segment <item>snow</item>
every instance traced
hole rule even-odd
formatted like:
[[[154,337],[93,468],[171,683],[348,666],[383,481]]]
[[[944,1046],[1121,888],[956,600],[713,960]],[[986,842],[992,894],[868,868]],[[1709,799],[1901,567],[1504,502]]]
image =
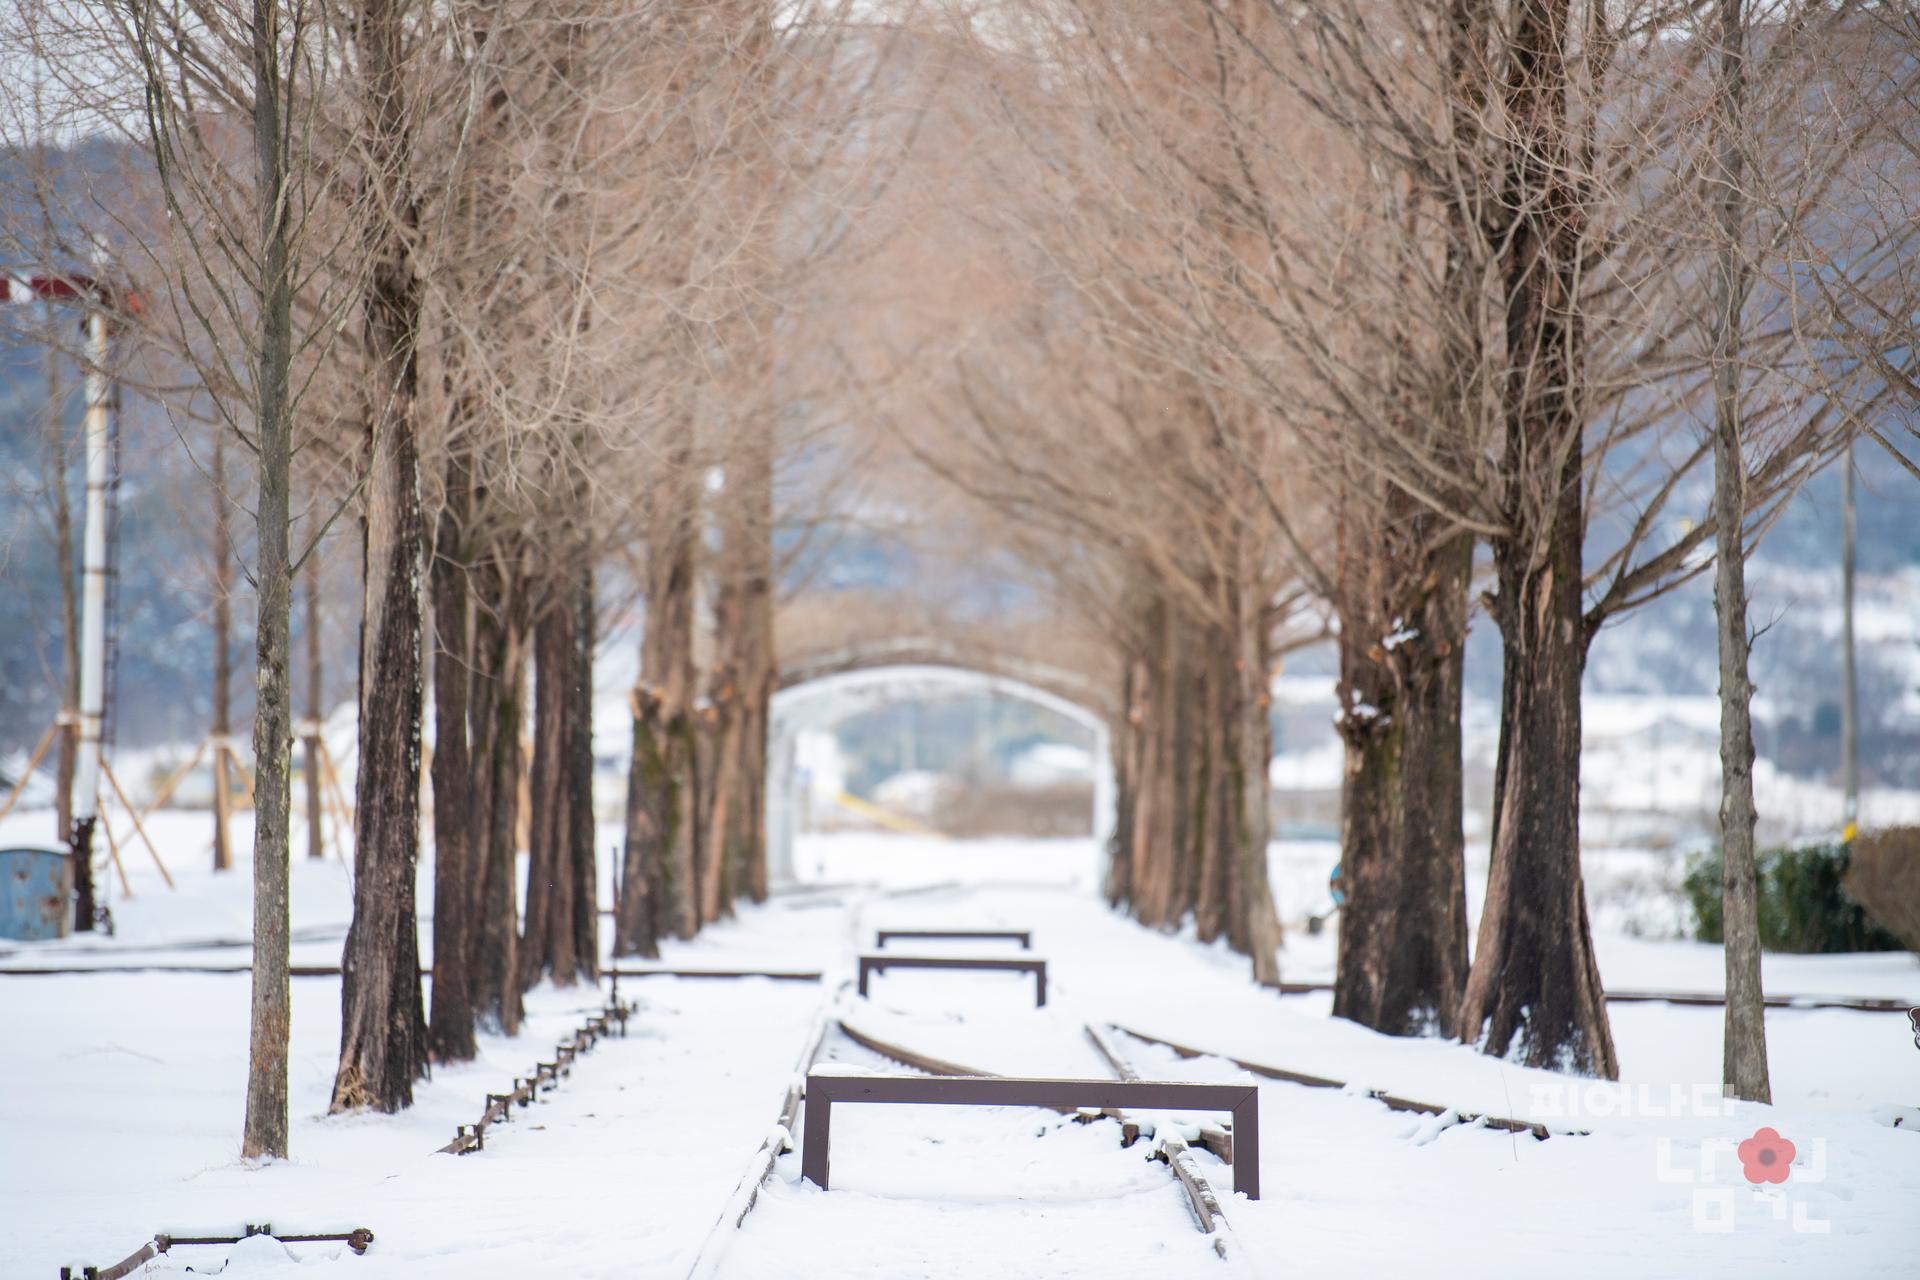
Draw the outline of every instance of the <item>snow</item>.
[[[157,1231],[235,1232],[249,1221],[289,1231],[373,1230],[365,1258],[336,1245],[183,1247],[146,1272],[376,1277],[682,1277],[764,1141],[823,1000],[865,1035],[980,1070],[1029,1075],[1106,1075],[1083,1027],[1109,1022],[1218,1053],[1352,1082],[1347,1092],[1260,1081],[1263,1200],[1234,1196],[1230,1169],[1200,1148],[1189,1155],[1220,1196],[1233,1230],[1223,1262],[1193,1225],[1182,1192],[1144,1144],[1121,1150],[1117,1127],[1024,1108],[865,1106],[835,1108],[831,1192],[799,1180],[797,1153],[780,1156],[752,1211],[713,1262],[719,1277],[1473,1275],[1550,1266],[1560,1275],[1909,1277],[1920,1241],[1920,1060],[1904,1017],[1839,1010],[1773,1010],[1767,1023],[1776,1105],[1726,1104],[1718,1098],[1720,1010],[1655,1004],[1610,1008],[1624,1079],[1608,1084],[1528,1070],[1440,1040],[1391,1040],[1329,1016],[1326,995],[1282,996],[1250,984],[1244,959],[1190,936],[1143,931],[1098,899],[1099,852],[1086,840],[937,841],[871,834],[802,838],[797,862],[815,882],[667,949],[669,964],[824,969],[824,983],[635,979],[620,990],[641,1005],[628,1038],[603,1040],[558,1088],[463,1158],[434,1152],[605,998],[589,989],[536,989],[521,1038],[483,1037],[478,1062],[437,1071],[399,1115],[324,1116],[338,1040],[338,980],[293,981],[292,1159],[255,1166],[238,1161],[248,988],[245,975],[137,974],[1,979],[0,1273],[52,1276],[62,1264],[115,1262]],[[124,850],[136,897],[114,901],[120,936],[6,947],[0,964],[237,963],[248,924],[248,875],[206,869],[207,815],[163,812],[150,828],[181,885],[169,894],[140,849]],[[1033,1009],[1029,975],[904,971],[877,977],[868,1000],[842,990],[874,928],[1030,928],[1050,964],[1049,1005]],[[1920,998],[1920,968],[1906,955],[1766,957],[1770,992]],[[1625,935],[1602,921],[1597,951],[1607,985],[1718,991],[1719,948]],[[293,869],[297,960],[336,961],[350,901],[344,867],[298,861]],[[1276,844],[1271,860],[1283,916],[1323,898],[1334,845]],[[1369,1088],[1585,1132],[1542,1141],[1437,1117],[1395,1113],[1363,1094]],[[1795,1141],[1800,1155],[1785,1186],[1752,1191],[1731,1148],[1764,1123]],[[1123,1035],[1119,1046],[1150,1079],[1249,1080],[1222,1057],[1187,1058]],[[1282,962],[1290,979],[1330,974],[1334,935],[1292,930]],[[905,1069],[836,1036],[815,1070],[869,1073]],[[0,839],[25,838],[45,816],[28,812],[0,823]],[[1161,1133],[1184,1133],[1215,1116],[1158,1115]]]
[[[1053,741],[1037,742],[1013,758],[1008,767],[1008,779],[1019,786],[1045,786],[1068,782],[1091,781],[1095,772],[1095,763],[1089,749],[1069,743]]]

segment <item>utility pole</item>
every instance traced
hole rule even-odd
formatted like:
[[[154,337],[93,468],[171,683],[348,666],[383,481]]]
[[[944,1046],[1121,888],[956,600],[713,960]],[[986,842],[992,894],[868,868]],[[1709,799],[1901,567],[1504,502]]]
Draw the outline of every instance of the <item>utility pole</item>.
[[[1843,671],[1842,718],[1843,842],[1851,843],[1857,833],[1859,784],[1858,759],[1859,725],[1855,644],[1856,480],[1853,447],[1850,441],[1843,457],[1843,503],[1842,587],[1843,591],[1842,649]]]
[[[93,930],[96,910],[92,861],[94,832],[98,817],[105,679],[105,621],[108,566],[107,503],[111,471],[109,426],[108,323],[102,300],[91,290],[87,291],[87,364],[85,376],[85,490],[80,658],[79,741],[71,802],[72,826],[70,841],[75,883],[75,929],[81,931]]]
[[[0,303],[81,302],[85,307],[86,350],[84,439],[86,479],[79,656],[78,747],[70,793],[71,828],[68,833],[75,884],[75,928],[84,932],[94,929],[96,904],[92,860],[94,831],[98,820],[105,690],[105,644],[108,559],[108,499],[112,473],[109,416],[111,406],[109,288],[101,278],[106,253],[96,246],[92,260],[95,276],[48,274],[0,277]],[[130,293],[120,297],[121,305],[137,310],[139,299]]]

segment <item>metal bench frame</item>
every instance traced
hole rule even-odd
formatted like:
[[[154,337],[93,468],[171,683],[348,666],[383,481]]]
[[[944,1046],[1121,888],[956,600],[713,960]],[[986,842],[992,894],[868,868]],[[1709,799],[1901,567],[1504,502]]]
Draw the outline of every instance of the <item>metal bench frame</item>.
[[[1047,961],[1038,957],[946,957],[875,954],[864,954],[858,957],[857,989],[861,996],[868,996],[870,976],[875,972],[896,968],[948,970],[980,970],[1026,972],[1035,975],[1035,1008],[1045,1006],[1047,993]]]
[[[1024,930],[900,929],[887,929],[876,932],[876,949],[884,949],[889,941],[895,939],[939,940],[1000,940],[1017,942],[1022,950],[1031,950],[1031,931]]]
[[[1259,1199],[1259,1146],[1258,1087],[1253,1085],[1083,1079],[958,1076],[856,1076],[810,1073],[807,1078],[801,1160],[803,1177],[824,1189],[829,1187],[829,1142],[834,1104],[878,1103],[1120,1109],[1227,1111],[1232,1115],[1234,1189],[1252,1199]]]

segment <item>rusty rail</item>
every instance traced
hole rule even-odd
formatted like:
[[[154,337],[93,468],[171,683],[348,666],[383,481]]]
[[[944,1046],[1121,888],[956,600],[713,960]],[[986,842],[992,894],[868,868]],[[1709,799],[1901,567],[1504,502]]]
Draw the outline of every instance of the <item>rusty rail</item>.
[[[1763,1002],[1766,1008],[1786,1010],[1819,1010],[1832,1009],[1879,1013],[1904,1013],[1917,1002],[1912,999],[1860,997],[1776,995],[1764,997]],[[1724,1007],[1725,995],[1705,993],[1623,990],[1603,992],[1603,999],[1610,1003],[1665,1003],[1684,1006]],[[1324,982],[1281,982],[1261,984],[1283,995],[1328,993],[1334,990],[1333,984]]]
[[[1216,1199],[1185,1153],[1185,1143],[1179,1138],[1156,1133],[1157,1152],[1165,1157],[1171,1173],[1182,1184],[1201,1232],[1211,1234],[1224,1230],[1226,1222]],[[879,1039],[841,1019],[836,1028],[856,1044],[900,1064],[940,1077],[1001,1078],[991,1074]],[[1122,1148],[1129,1147],[1145,1133],[1145,1125],[1118,1106],[1098,1108],[1042,1103],[1036,1107],[1083,1119],[1113,1119],[1122,1126]],[[1136,1082],[1142,1078],[1120,1051],[1090,1026],[1086,1030],[1118,1080]],[[1233,1163],[1232,1133],[1215,1126],[1201,1127],[1202,1144],[1225,1162]],[[1216,1253],[1227,1256],[1224,1238],[1216,1240]]]
[[[7,966],[0,962],[0,976],[26,976],[37,977],[115,974],[182,974],[227,975],[249,974],[252,968],[251,964],[187,964],[160,962],[63,966]],[[823,975],[818,970],[686,969],[643,967],[619,967],[602,970],[603,974],[615,978],[641,978],[662,977],[724,979],[762,978],[779,981],[819,981]],[[340,977],[342,970],[338,964],[325,965],[291,965],[289,971],[291,977]],[[423,978],[431,978],[432,968],[423,966],[420,971]]]
[[[1346,1090],[1349,1083],[1332,1078],[1297,1072],[1186,1045],[1117,1024],[1109,1024],[1111,1029],[1143,1042],[1167,1048],[1183,1058],[1215,1057],[1262,1077],[1314,1088]],[[1369,1090],[1354,1096],[1363,1096],[1379,1102],[1396,1111],[1438,1115],[1453,1111],[1463,1123],[1484,1122],[1487,1127],[1512,1132],[1526,1132],[1543,1141],[1553,1135],[1545,1124],[1482,1113],[1463,1111],[1438,1104],[1408,1098],[1381,1090]],[[1587,1136],[1584,1130],[1559,1130],[1573,1136]]]
[[[1138,1080],[1143,1078],[1118,1046],[1094,1024],[1087,1024],[1084,1030],[1097,1052],[1119,1080]],[[1204,1124],[1199,1127],[1199,1141],[1202,1146],[1230,1165],[1233,1160],[1233,1140],[1231,1132],[1213,1124]],[[1114,1116],[1123,1124],[1123,1146],[1131,1146],[1143,1133],[1142,1125],[1132,1118],[1116,1112]]]
[[[715,1275],[728,1242],[757,1204],[760,1191],[780,1155],[792,1149],[797,1119],[803,1102],[806,1077],[822,1050],[835,1023],[828,1015],[834,995],[829,997],[816,1012],[791,1076],[774,1126],[769,1130],[699,1248],[689,1272],[689,1280],[708,1280]]]
[[[58,967],[54,966],[0,966],[0,977],[16,976],[35,977],[123,974],[180,974],[225,975],[248,974],[252,969],[251,964],[229,965],[201,965],[154,963]],[[339,965],[291,965],[288,972],[290,977],[338,977],[342,973]],[[431,971],[423,970],[423,976]]]
[[[460,1126],[453,1141],[438,1150],[442,1153],[461,1155],[484,1149],[486,1130],[494,1125],[511,1122],[514,1107],[526,1108],[541,1096],[556,1089],[561,1079],[570,1076],[573,1064],[580,1055],[590,1052],[601,1038],[612,1034],[615,1025],[623,1038],[626,1034],[627,1022],[635,1007],[614,999],[602,1011],[589,1017],[571,1037],[558,1043],[552,1061],[538,1062],[527,1076],[514,1078],[513,1089],[505,1093],[487,1093],[485,1107],[478,1122]]]
[[[1031,973],[1035,979],[1035,1008],[1044,1007],[1047,1001],[1047,962],[1044,958],[1008,957],[944,957],[890,954],[862,954],[857,959],[857,990],[862,997],[868,995],[869,979],[873,973],[895,968],[908,968],[934,970],[1003,971]]]
[[[818,970],[783,970],[634,967],[607,968],[604,972],[614,977],[638,978],[669,977],[695,979],[739,979],[762,978],[778,981],[820,981],[824,974]]]
[[[195,1236],[159,1233],[122,1261],[105,1267],[85,1266],[63,1266],[60,1270],[60,1280],[119,1280],[132,1274],[154,1258],[167,1253],[176,1245],[194,1246],[238,1243],[254,1236],[266,1236],[285,1244],[342,1242],[357,1255],[364,1255],[374,1239],[374,1232],[364,1227],[341,1233],[287,1234],[275,1233],[268,1224],[247,1224],[240,1235],[205,1235]]]
[[[1030,951],[1032,934],[1030,930],[1015,930],[919,929],[885,929],[876,931],[876,950],[884,949],[890,940],[994,940],[1018,942],[1021,949]]]
[[[1158,1148],[1188,1197],[1190,1208],[1202,1232],[1214,1236],[1215,1252],[1224,1259],[1228,1256],[1227,1242],[1231,1235],[1231,1230],[1216,1196],[1191,1159],[1184,1139],[1177,1136],[1155,1134]],[[1090,1022],[1084,1029],[1097,1051],[1117,1077],[1124,1080],[1138,1080],[1141,1076],[1133,1063],[1105,1032]],[[1203,1144],[1228,1163],[1233,1164],[1231,1134],[1222,1134],[1220,1130],[1203,1128],[1201,1134]],[[1207,1139],[1219,1134],[1225,1145],[1225,1155]]]

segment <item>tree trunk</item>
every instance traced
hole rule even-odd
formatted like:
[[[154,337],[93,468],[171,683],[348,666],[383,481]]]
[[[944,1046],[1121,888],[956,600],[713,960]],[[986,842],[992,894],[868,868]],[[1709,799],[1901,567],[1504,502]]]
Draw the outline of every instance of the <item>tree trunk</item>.
[[[710,710],[711,719],[709,760],[710,778],[708,807],[701,833],[706,849],[700,866],[699,907],[702,924],[711,922],[731,913],[731,889],[727,872],[733,858],[728,843],[735,834],[735,809],[738,774],[739,693],[730,671],[723,667],[716,675]]]
[[[213,589],[213,677],[211,735],[213,742],[211,766],[213,781],[213,868],[216,872],[232,870],[233,862],[229,831],[231,714],[233,550],[225,462],[225,429],[216,426],[211,450],[210,471],[214,502]]]
[[[1618,1070],[1593,948],[1579,855],[1580,684],[1586,644],[1579,610],[1578,535],[1558,526],[1550,565],[1532,573],[1501,563],[1499,609],[1508,686],[1502,732],[1503,765],[1487,891],[1459,1025],[1459,1034],[1491,1055],[1515,1057],[1526,1065],[1617,1079]],[[1577,477],[1570,488],[1577,502]]]
[[[418,587],[421,528],[417,466],[411,430],[412,359],[410,349],[398,359],[404,367],[395,392],[401,402],[387,412],[385,429],[370,433],[373,454],[364,521],[365,567],[360,675],[359,766],[356,787],[354,911],[343,958],[341,1057],[329,1110],[337,1112],[367,1107],[390,1112],[412,1104],[412,1082],[425,1074],[427,1050],[415,908],[419,810],[421,687],[421,623]],[[379,298],[381,310],[396,305],[393,292]],[[387,318],[382,316],[375,333],[388,336]],[[393,290],[410,291],[411,283],[389,282]]]
[[[471,1060],[477,1051],[470,971],[471,947],[468,935],[474,907],[471,885],[480,862],[475,856],[471,760],[468,739],[472,661],[468,570],[462,545],[469,508],[470,489],[465,462],[456,454],[446,465],[446,505],[440,515],[429,579],[433,611],[435,748],[431,763],[434,841],[432,977],[428,1041],[433,1060],[443,1063]]]
[[[1343,611],[1341,643],[1343,723],[1347,768],[1342,807],[1342,876],[1346,897],[1340,916],[1334,1013],[1391,1035],[1453,1035],[1467,974],[1460,714],[1471,538],[1455,536],[1421,552],[1411,565],[1394,561],[1399,549],[1379,547],[1381,566],[1397,576],[1411,573],[1419,594],[1396,609],[1355,602]],[[1405,511],[1420,540],[1432,532],[1418,516]]]
[[[596,643],[594,576],[591,561],[583,555],[571,604],[576,613],[572,631],[575,643],[568,694],[566,778],[570,824],[568,845],[571,853],[572,947],[575,973],[589,981],[598,981],[599,920],[595,813],[593,797],[594,763],[592,737],[594,651]]]
[[[481,1026],[501,1034],[516,1035],[523,1015],[517,960],[519,922],[518,851],[521,708],[525,682],[524,587],[517,574],[494,566],[481,577],[490,592],[476,611],[476,667],[470,713],[473,775],[474,850],[481,863],[469,879],[473,899],[469,975],[476,1018]]]
[[[1234,681],[1236,712],[1232,726],[1234,739],[1223,754],[1230,770],[1228,811],[1234,830],[1227,866],[1228,944],[1249,957],[1255,982],[1275,986],[1281,981],[1278,954],[1283,938],[1271,891],[1268,856],[1271,832],[1269,771],[1272,753],[1269,676],[1271,662],[1264,596],[1251,593],[1243,583],[1235,583],[1233,612],[1238,649],[1229,674]]]
[[[316,547],[310,554],[304,583],[308,689],[307,702],[310,731],[303,741],[303,769],[305,780],[308,857],[314,861],[324,860],[325,828],[322,769],[323,740],[321,730],[325,719],[319,574],[321,567]]]
[[[1339,912],[1333,1014],[1376,1029],[1404,1035],[1408,1028],[1384,1026],[1383,1012],[1395,909],[1407,891],[1395,880],[1403,814],[1400,803],[1405,721],[1379,639],[1380,620],[1370,591],[1362,586],[1342,590],[1339,640],[1339,731],[1343,744],[1344,766],[1341,806],[1340,878],[1345,897]]]
[[[532,772],[533,838],[528,875],[527,923],[520,956],[522,987],[529,988],[547,974],[560,986],[597,977],[597,882],[592,800],[592,749],[591,745],[593,610],[591,570],[582,554],[580,567],[570,574],[537,630],[535,752]]]
[[[637,691],[634,750],[629,786],[627,847],[623,906],[635,914],[625,923],[631,945],[641,949],[620,954],[657,954],[657,939],[663,932],[690,938],[698,925],[694,917],[695,897],[688,882],[692,874],[692,824],[686,808],[692,796],[693,740],[689,716],[667,717],[663,702],[649,688]]]
[[[667,793],[660,779],[665,770],[655,746],[659,732],[652,694],[643,688],[635,691],[633,733],[625,817],[625,839],[622,854],[620,897],[616,907],[614,955],[658,958],[661,929],[663,878],[660,818],[653,805]]]
[[[290,397],[293,277],[284,186],[287,178],[280,117],[279,49],[276,10],[259,0],[253,10],[254,142],[262,236],[259,336],[255,375],[258,414],[256,428],[256,635],[254,900],[249,1069],[242,1156],[286,1157],[288,1149],[288,1068],[290,1029],[290,909],[292,701],[290,648],[292,567],[289,540],[292,433]]]
[[[1144,696],[1140,701],[1136,731],[1139,737],[1133,808],[1130,907],[1135,918],[1151,928],[1171,925],[1174,852],[1182,824],[1178,812],[1183,802],[1175,758],[1179,744],[1176,716],[1178,700],[1174,686],[1176,628],[1171,609],[1163,599],[1150,604],[1146,629],[1150,647],[1141,666]]]
[[[1238,687],[1231,666],[1238,658],[1233,637],[1225,627],[1210,626],[1197,633],[1201,642],[1195,677],[1193,729],[1186,736],[1192,747],[1195,764],[1191,787],[1191,828],[1181,847],[1189,851],[1181,869],[1184,883],[1176,904],[1176,919],[1192,911],[1198,941],[1209,945],[1229,929],[1228,871],[1234,857],[1237,831],[1234,796],[1238,734]]]
[[[693,937],[700,925],[696,880],[698,765],[693,723],[693,595],[695,576],[695,533],[698,505],[693,489],[691,463],[684,455],[671,464],[681,478],[663,491],[652,513],[647,573],[648,587],[641,677],[648,687],[640,699],[635,748],[646,757],[636,763],[634,781],[642,787],[637,825],[629,821],[629,856],[652,871],[658,927],[683,939]],[[629,817],[637,811],[630,799]]]
[[[1397,860],[1400,891],[1387,951],[1377,1028],[1400,1033],[1454,1035],[1468,971],[1463,815],[1464,777],[1461,736],[1461,706],[1473,540],[1457,533],[1431,548],[1425,556],[1419,603],[1406,614],[1416,633],[1391,651],[1401,690],[1402,725]]]
[[[739,864],[734,884],[755,902],[765,902],[769,894],[767,849],[766,800],[771,700],[775,675],[770,644],[759,652],[766,654],[755,675],[743,679],[743,709],[738,741],[738,805],[734,846]]]
[[[553,903],[556,896],[565,893],[565,884],[557,885],[558,831],[565,828],[564,799],[560,789],[560,694],[567,677],[565,669],[572,648],[564,612],[549,605],[542,610],[534,626],[533,687],[533,745],[529,776],[530,818],[523,926],[518,945],[518,983],[523,992],[536,984],[551,960]]]
[[[737,655],[734,671],[742,694],[738,743],[736,847],[744,872],[735,882],[756,902],[765,902],[769,892],[766,840],[766,787],[771,704],[777,677],[774,619],[771,462],[769,457],[742,499],[753,512],[743,531],[745,563],[739,584]]]
[[[380,221],[368,229],[367,250],[372,263],[366,298],[366,330],[373,374],[364,528],[365,568],[360,660],[360,713],[353,918],[343,955],[341,1053],[330,1108],[333,1113],[367,1107],[390,1112],[412,1104],[412,1084],[427,1070],[428,1058],[416,918],[422,683],[421,589],[422,528],[416,435],[421,290],[411,256],[419,213],[411,185],[411,142],[406,100],[405,14],[400,0],[366,0],[353,33],[362,86],[369,179],[381,186]]]
[[[1214,708],[1209,705],[1206,665],[1206,639],[1183,610],[1169,605],[1169,634],[1166,730],[1171,837],[1165,849],[1154,851],[1159,861],[1154,878],[1153,924],[1166,929],[1178,928],[1193,907],[1202,847],[1207,837],[1213,761],[1209,753]]]
[[[705,831],[708,847],[703,913],[710,918],[731,913],[731,903],[744,892],[760,902],[767,895],[764,821],[767,733],[774,681],[771,429],[763,414],[742,426],[738,446],[727,469],[727,482],[719,517],[723,536],[716,578],[714,619],[718,658],[712,681],[715,716],[712,800]]]
[[[1499,592],[1495,611],[1503,641],[1503,714],[1491,864],[1473,962],[1462,1005],[1458,1034],[1496,1056],[1515,1056],[1526,1065],[1617,1078],[1618,1070],[1592,943],[1579,854],[1580,687],[1586,649],[1580,578],[1579,466],[1576,455],[1567,468],[1543,566],[1525,563],[1526,547],[1495,542]]]
[[[1516,1057],[1528,1065],[1617,1079],[1618,1068],[1595,957],[1581,871],[1579,836],[1581,679],[1590,636],[1582,609],[1583,461],[1580,391],[1585,336],[1579,312],[1583,238],[1581,194],[1572,188],[1565,51],[1574,38],[1566,0],[1525,0],[1514,18],[1505,107],[1514,122],[1505,206],[1514,216],[1504,263],[1506,350],[1504,494],[1507,531],[1491,540],[1499,588],[1494,614],[1502,632],[1504,681],[1500,777],[1488,887],[1460,1020],[1459,1034],[1489,1054]]]
[[[1114,813],[1103,892],[1110,906],[1118,909],[1132,897],[1131,861],[1136,788],[1135,763],[1141,737],[1135,711],[1140,681],[1138,656],[1128,652],[1124,658],[1120,701],[1121,716],[1110,732],[1110,750],[1114,780]]]
[[[1743,107],[1745,86],[1745,22],[1743,0],[1720,0],[1721,42],[1717,111],[1714,117],[1720,243],[1712,281],[1714,306],[1714,504],[1717,544],[1715,590],[1721,714],[1720,751],[1722,770],[1720,814],[1722,852],[1725,989],[1723,1080],[1727,1096],[1764,1103],[1771,1101],[1765,1032],[1755,857],[1754,747],[1750,711],[1748,609],[1744,570],[1745,465],[1742,454],[1741,372],[1742,318],[1749,285],[1744,262]]]

